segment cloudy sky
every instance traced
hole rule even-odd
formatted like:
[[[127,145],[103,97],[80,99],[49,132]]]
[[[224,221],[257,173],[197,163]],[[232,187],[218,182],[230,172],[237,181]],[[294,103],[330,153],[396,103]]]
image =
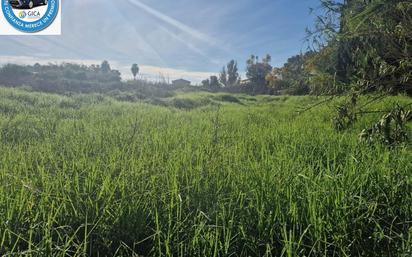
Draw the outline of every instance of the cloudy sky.
[[[309,7],[317,7],[318,0],[107,0],[62,0],[62,36],[0,36],[0,62],[32,63],[37,62],[69,62],[98,63],[105,59],[111,63],[112,67],[121,70],[124,78],[129,78],[129,68],[132,63],[138,63],[143,76],[149,79],[155,79],[161,76],[172,79],[182,77],[197,82],[211,74],[219,71],[221,67],[231,59],[238,60],[241,71],[244,71],[246,59],[252,54],[263,56],[267,53],[272,55],[274,65],[281,65],[289,57],[306,49],[304,41],[306,27],[312,25],[313,17],[309,13]]]

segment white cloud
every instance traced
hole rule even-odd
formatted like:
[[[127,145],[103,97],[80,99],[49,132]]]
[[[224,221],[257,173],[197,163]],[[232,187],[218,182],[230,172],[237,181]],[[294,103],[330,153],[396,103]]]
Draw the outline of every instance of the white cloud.
[[[217,43],[215,39],[211,37],[180,22],[175,19],[168,16],[164,14],[145,4],[138,0],[129,0],[130,3],[152,15],[170,25],[204,42],[209,43],[216,45]]]
[[[140,67],[143,77],[147,77],[149,79],[156,80],[163,77],[163,78],[172,80],[182,78],[190,80],[194,83],[198,83],[214,74],[209,72],[193,71],[189,71],[181,69],[175,69],[171,68],[159,67],[147,65],[141,65]]]

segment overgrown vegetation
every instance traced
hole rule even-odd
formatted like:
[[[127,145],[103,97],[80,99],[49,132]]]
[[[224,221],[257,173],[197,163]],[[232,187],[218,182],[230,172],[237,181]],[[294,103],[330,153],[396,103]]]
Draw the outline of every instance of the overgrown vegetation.
[[[159,256],[257,256],[317,256],[412,256],[412,149],[411,145],[412,45],[412,2],[399,0],[320,0],[321,9],[315,11],[318,18],[313,30],[308,30],[310,50],[292,57],[281,67],[272,67],[270,54],[261,59],[253,54],[247,61],[246,79],[240,78],[237,62],[233,59],[217,75],[203,81],[200,87],[174,86],[164,82],[148,82],[138,77],[141,68],[136,64],[130,66],[134,81],[122,81],[119,73],[106,60],[100,65],[55,64],[26,66],[10,64],[0,67],[0,100],[0,256]]]
[[[381,145],[380,140],[373,140],[369,145],[358,142],[358,129],[374,122],[381,114],[375,113],[370,117],[361,117],[343,137],[328,124],[333,117],[330,107],[324,105],[296,116],[293,110],[302,105],[309,106],[319,100],[313,97],[279,97],[234,95],[230,96],[205,93],[186,93],[161,100],[174,104],[173,98],[186,99],[182,110],[170,104],[163,107],[140,102],[117,101],[110,97],[95,94],[87,95],[59,96],[1,88],[0,93],[0,236],[0,255],[7,256],[316,256],[410,256],[412,243],[411,152],[408,145],[391,149]],[[408,97],[391,97],[373,105],[377,109],[395,102],[408,103]],[[196,108],[186,108],[186,104],[196,105],[205,101],[209,103]],[[357,100],[363,103],[370,100],[363,97]]]
[[[128,101],[135,101],[145,99],[160,98],[173,96],[177,90],[183,91],[187,90],[195,92],[200,88],[178,86],[169,84],[163,81],[159,82],[148,81],[141,79],[136,79],[132,81],[122,81],[120,72],[112,69],[107,61],[103,61],[101,65],[91,65],[89,66],[70,63],[65,63],[58,65],[53,64],[43,65],[38,64],[32,65],[23,65],[7,64],[0,68],[0,85],[7,87],[20,87],[34,91],[53,93],[65,95],[88,93],[97,93],[109,95],[119,100]],[[130,70],[135,78],[139,72],[139,67],[135,63]]]
[[[358,96],[370,93],[378,93],[384,96],[402,93],[412,96],[412,2],[402,0],[347,0],[343,1],[325,0],[320,0],[321,7],[315,10],[316,22],[314,28],[308,30],[309,51],[289,58],[283,67],[276,67],[272,69],[270,65],[271,56],[265,57],[261,63],[254,55],[247,62],[247,82],[237,84],[238,91],[230,91],[255,94],[330,95],[348,95],[347,104],[339,106],[337,115],[334,122],[336,129],[343,130],[356,120],[355,113],[351,113],[351,109],[363,109],[356,106],[352,100],[354,95]],[[379,129],[375,129],[373,134],[380,133],[380,137],[386,137],[384,132]],[[391,110],[385,115],[390,118],[395,110]],[[221,83],[221,90],[226,92],[225,83]],[[393,140],[385,140],[391,145]],[[214,85],[215,91],[218,86]]]

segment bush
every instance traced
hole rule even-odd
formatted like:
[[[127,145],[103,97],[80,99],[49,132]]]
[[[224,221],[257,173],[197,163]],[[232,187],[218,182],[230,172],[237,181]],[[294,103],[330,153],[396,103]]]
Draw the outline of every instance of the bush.
[[[208,99],[204,98],[193,100],[194,99],[182,98],[176,98],[172,100],[172,106],[179,109],[184,109],[188,110],[198,108],[209,104],[212,102]]]
[[[213,97],[214,100],[225,102],[236,103],[241,103],[241,101],[237,98],[235,96],[229,95],[221,95]]]

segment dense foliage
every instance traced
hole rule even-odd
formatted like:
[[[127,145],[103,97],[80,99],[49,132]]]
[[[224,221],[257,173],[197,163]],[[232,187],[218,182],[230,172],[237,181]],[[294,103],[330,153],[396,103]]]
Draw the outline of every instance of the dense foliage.
[[[317,83],[310,83],[309,79],[308,79],[310,75],[306,69],[307,64],[309,59],[314,57],[315,53],[313,52],[307,52],[306,54],[298,55],[292,57],[287,60],[283,67],[279,68],[274,68],[270,74],[268,74],[266,78],[267,84],[273,91],[276,94],[305,95],[314,92],[311,85]]]
[[[324,16],[319,16],[316,31],[313,35],[319,50],[319,56],[313,64],[320,73],[336,76],[336,80],[347,85],[345,89],[366,92],[376,91],[389,93],[405,92],[412,95],[412,2],[399,0],[373,0],[369,1],[357,0],[347,0],[342,4],[327,0],[322,0],[325,12]],[[327,67],[321,67],[324,62],[328,63]],[[333,68],[328,70],[328,66]]]
[[[105,61],[100,65],[94,65],[88,66],[69,63],[64,63],[59,65],[53,64],[44,65],[36,64],[32,66],[28,65],[26,66],[21,65],[7,64],[0,68],[0,85],[7,86],[20,86],[24,85],[38,91],[61,93],[70,92],[103,92],[112,89],[121,87],[121,83],[120,72],[116,70],[111,70],[109,62]]]
[[[68,95],[78,93],[100,93],[112,96],[120,100],[124,100],[133,101],[158,97],[165,97],[174,95],[176,90],[186,90],[185,86],[173,85],[163,82],[154,82],[136,78],[139,72],[139,67],[136,63],[132,65],[131,70],[135,80],[131,81],[122,81],[120,72],[112,69],[107,61],[103,61],[101,65],[91,65],[89,66],[70,63],[41,65],[40,64],[30,65],[23,65],[7,64],[0,68],[0,85],[7,87],[22,87],[30,90]],[[191,88],[190,91],[196,91],[196,88]]]
[[[237,84],[240,92],[256,94],[314,94],[318,95],[331,94],[339,94],[356,91],[360,93],[381,92],[386,94],[405,93],[412,95],[412,2],[403,0],[347,0],[343,1],[321,0],[321,8],[314,11],[316,18],[315,26],[308,33],[309,51],[289,58],[283,67],[276,67],[272,70],[270,63],[271,58],[264,58],[261,63],[256,56],[252,56],[247,62],[246,72],[248,80],[246,85],[241,83]],[[225,80],[221,80],[222,84],[221,90],[225,90]]]

